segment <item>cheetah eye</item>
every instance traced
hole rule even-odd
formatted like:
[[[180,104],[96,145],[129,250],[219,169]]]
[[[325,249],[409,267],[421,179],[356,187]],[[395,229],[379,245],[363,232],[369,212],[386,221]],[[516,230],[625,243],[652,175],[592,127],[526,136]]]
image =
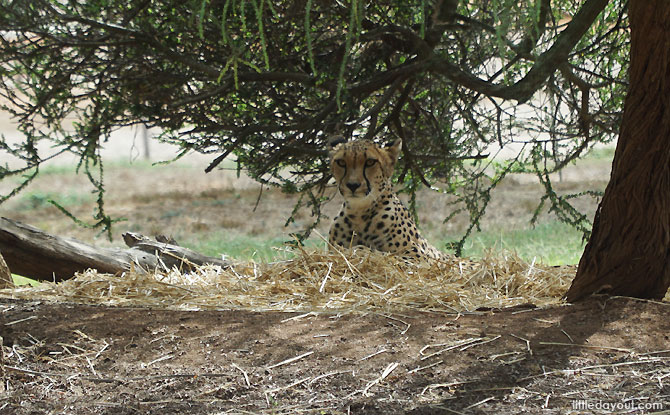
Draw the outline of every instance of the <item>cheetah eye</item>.
[[[335,162],[338,166],[342,167],[346,167],[346,162],[342,159],[339,159],[335,160]]]
[[[367,159],[365,163],[366,168],[367,167],[370,167],[374,165],[378,161],[375,159]]]

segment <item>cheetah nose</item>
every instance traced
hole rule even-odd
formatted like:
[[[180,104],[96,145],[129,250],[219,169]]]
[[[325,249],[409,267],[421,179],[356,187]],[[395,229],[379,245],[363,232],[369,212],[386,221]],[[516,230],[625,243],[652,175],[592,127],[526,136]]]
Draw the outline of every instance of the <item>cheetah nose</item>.
[[[350,189],[352,193],[356,191],[360,186],[360,183],[357,183],[349,182],[345,184]]]

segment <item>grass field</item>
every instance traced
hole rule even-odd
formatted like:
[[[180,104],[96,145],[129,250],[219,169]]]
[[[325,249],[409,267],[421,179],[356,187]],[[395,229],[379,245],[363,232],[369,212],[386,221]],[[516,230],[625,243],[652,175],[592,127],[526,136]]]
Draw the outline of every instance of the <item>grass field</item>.
[[[570,226],[557,221],[541,223],[534,227],[529,226],[516,229],[506,229],[502,228],[475,233],[466,241],[463,254],[469,257],[481,257],[490,252],[512,252],[529,261],[536,260],[552,265],[574,264],[578,262],[584,247],[581,233]],[[257,236],[238,235],[232,238],[214,237],[189,241],[186,245],[195,250],[213,256],[224,252],[232,258],[260,261],[270,261],[290,256],[290,250],[287,246],[288,238],[278,237],[269,239]],[[447,243],[459,240],[461,235],[454,234],[439,240],[432,238],[434,244],[444,251]],[[306,242],[307,247],[326,247],[325,242],[315,236]]]
[[[106,211],[113,216],[128,219],[115,225],[111,243],[96,230],[80,228],[55,208],[49,201],[54,200],[85,221],[90,218],[95,208],[95,195],[83,174],[75,174],[74,166],[57,166],[44,168],[37,180],[20,194],[0,206],[0,214],[58,235],[73,237],[99,246],[122,246],[121,232],[132,231],[147,235],[164,234],[172,236],[182,245],[211,256],[225,255],[239,260],[270,261],[291,255],[284,243],[291,240],[290,234],[305,228],[313,219],[307,210],[299,211],[294,224],[283,227],[297,198],[266,187],[261,194],[259,185],[244,176],[238,179],[232,165],[210,174],[202,173],[206,162],[188,160],[169,165],[152,165],[145,161],[131,163],[114,161],[106,163]],[[464,246],[464,256],[480,257],[487,253],[514,252],[524,259],[554,265],[577,263],[584,248],[581,234],[546,211],[541,214],[536,227],[529,224],[543,190],[531,177],[516,175],[505,180],[494,193],[482,225],[482,232],[473,233]],[[458,216],[444,224],[446,196],[423,189],[419,194],[417,204],[422,232],[435,245],[444,250],[447,243],[459,240],[468,225],[468,217]],[[556,178],[555,188],[560,192],[572,193],[588,189],[603,190],[609,177],[612,149],[602,149],[564,170],[560,181]],[[576,201],[578,209],[592,218],[598,200],[584,198]],[[333,217],[339,210],[340,200],[337,195],[325,208],[326,215]],[[307,241],[306,246],[325,248],[325,242],[315,234]],[[330,220],[326,219],[316,229],[322,235],[327,235]],[[0,184],[0,190],[5,193],[17,179]]]
[[[584,244],[581,233],[569,225],[556,221],[541,223],[533,228],[529,226],[517,229],[505,229],[493,230],[477,233],[468,239],[464,248],[464,256],[480,257],[487,252],[514,252],[522,258],[528,261],[536,260],[551,265],[559,265],[576,264],[579,260],[584,248]]]

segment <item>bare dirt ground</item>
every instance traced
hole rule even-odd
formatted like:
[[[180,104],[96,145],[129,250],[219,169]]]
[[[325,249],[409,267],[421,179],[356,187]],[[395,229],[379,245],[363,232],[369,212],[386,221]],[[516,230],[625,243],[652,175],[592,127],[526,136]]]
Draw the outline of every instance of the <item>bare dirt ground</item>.
[[[482,310],[463,314],[413,313],[408,315],[350,314],[299,314],[232,310],[187,312],[141,308],[122,308],[0,299],[0,335],[4,341],[0,391],[0,414],[304,414],[372,414],[663,413],[670,410],[670,320],[666,319],[670,304],[600,297],[579,304],[541,309]],[[43,199],[51,195],[75,199],[68,208],[81,217],[91,214],[94,205],[84,178],[58,174],[42,176],[23,196],[2,205],[0,213],[60,235],[75,237],[99,245],[120,245],[120,233],[129,230],[148,234],[171,234],[179,240],[207,239],[212,233],[282,237],[311,221],[308,212],[301,212],[295,225],[282,227],[296,198],[265,190],[259,206],[253,210],[260,188],[247,180],[233,180],[231,171],[202,175],[203,165],[178,165],[165,169],[107,168],[107,212],[130,219],[117,226],[113,243],[96,236],[97,231],[78,228]],[[537,185],[516,179],[507,181],[496,194],[485,224],[511,227],[529,220],[540,190]],[[462,231],[466,217],[444,224],[444,199],[428,191],[422,194],[418,208],[427,234]],[[556,187],[563,192],[606,185],[609,163],[601,163],[584,173],[567,171],[567,179]],[[594,210],[595,201],[586,200],[581,207]],[[330,203],[327,213],[336,213],[339,203]],[[318,228],[325,233],[328,222]]]
[[[662,413],[670,408],[670,365],[668,305],[623,298],[595,298],[576,305],[537,310],[486,311],[464,314],[425,313],[408,315],[300,315],[273,312],[219,311],[186,312],[0,300],[0,333],[5,340],[0,414],[230,414],[479,414]]]

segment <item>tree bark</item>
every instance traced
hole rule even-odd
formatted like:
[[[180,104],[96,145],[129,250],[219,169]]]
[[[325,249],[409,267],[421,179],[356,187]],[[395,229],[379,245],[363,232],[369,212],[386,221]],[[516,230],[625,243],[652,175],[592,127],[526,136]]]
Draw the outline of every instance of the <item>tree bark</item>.
[[[13,288],[14,286],[13,277],[12,279],[11,273],[1,253],[0,254],[0,289],[9,288]]]
[[[78,272],[82,272],[88,269],[95,269],[100,272],[116,274],[128,271],[133,267],[137,270],[149,271],[170,269],[174,267],[184,270],[191,270],[195,265],[212,264],[226,266],[231,265],[228,261],[205,256],[172,243],[153,241],[139,234],[127,233],[123,235],[126,243],[131,249],[109,248],[98,248],[73,239],[51,235],[31,226],[5,218],[0,218],[0,249],[11,272],[36,280],[59,281],[73,277]]]
[[[610,180],[595,216],[592,234],[580,261],[575,279],[566,295],[567,301],[576,301],[596,292],[644,298],[662,299],[670,285],[670,49],[670,3],[666,0],[630,0],[629,15],[631,27],[631,49],[630,82]]]

